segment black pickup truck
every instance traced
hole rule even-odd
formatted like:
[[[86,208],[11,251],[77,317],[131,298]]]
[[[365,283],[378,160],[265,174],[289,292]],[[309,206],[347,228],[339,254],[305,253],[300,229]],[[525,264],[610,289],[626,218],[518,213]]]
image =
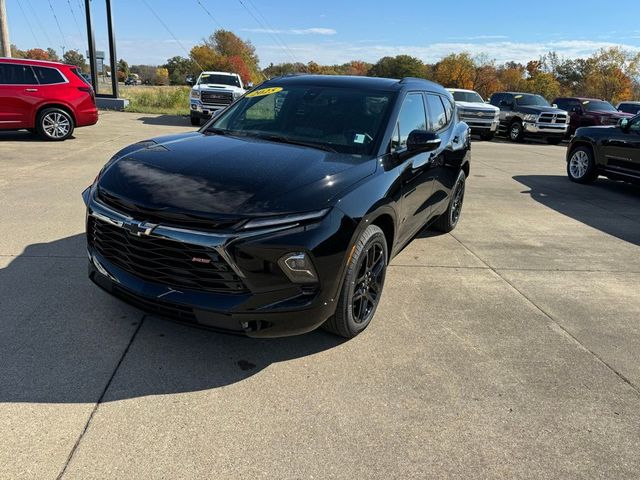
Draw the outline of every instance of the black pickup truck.
[[[500,109],[500,121],[498,129],[498,133],[507,135],[510,140],[516,142],[522,141],[526,137],[540,137],[545,138],[549,144],[559,144],[566,135],[569,125],[567,112],[551,106],[543,96],[528,93],[510,92],[499,92],[493,94],[490,99],[490,103]]]

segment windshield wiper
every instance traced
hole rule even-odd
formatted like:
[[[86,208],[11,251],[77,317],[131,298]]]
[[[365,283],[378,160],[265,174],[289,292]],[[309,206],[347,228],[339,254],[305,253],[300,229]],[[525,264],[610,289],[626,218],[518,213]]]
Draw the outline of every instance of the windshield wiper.
[[[335,153],[337,152],[335,149],[326,145],[310,142],[302,141],[279,135],[271,134],[255,134],[256,137],[263,139],[280,143],[303,146]]]

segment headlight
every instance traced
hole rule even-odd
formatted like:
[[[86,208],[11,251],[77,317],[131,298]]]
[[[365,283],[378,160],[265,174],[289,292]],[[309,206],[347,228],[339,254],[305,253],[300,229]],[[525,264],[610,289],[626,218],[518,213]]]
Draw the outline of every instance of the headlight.
[[[236,99],[243,95],[242,94],[241,92],[234,91],[233,94],[233,98]]]
[[[248,221],[242,228],[245,229],[250,229],[270,227],[296,223],[309,220],[316,220],[325,216],[329,210],[328,208],[317,211],[298,214],[286,215],[260,218],[256,218]]]
[[[537,121],[538,117],[538,115],[536,114],[525,114],[523,118],[524,118],[525,121],[529,122],[533,122]]]
[[[191,98],[198,99],[200,99],[200,91],[198,90],[192,89],[191,92]]]

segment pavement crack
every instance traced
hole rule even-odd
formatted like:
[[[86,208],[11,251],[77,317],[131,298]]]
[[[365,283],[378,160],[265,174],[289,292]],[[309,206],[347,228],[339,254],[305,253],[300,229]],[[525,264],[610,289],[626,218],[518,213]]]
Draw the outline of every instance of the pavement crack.
[[[470,248],[454,235],[451,232],[450,234],[461,246],[483,263],[499,278],[517,293],[555,325],[569,338],[592,356],[620,379],[640,396],[640,387],[637,386],[623,374],[617,370],[600,356],[584,344],[575,336],[555,319],[552,315],[545,310],[518,288],[498,271],[490,265],[474,251]]]
[[[143,315],[117,363],[104,388],[97,402],[91,412],[87,420],[83,429],[71,450],[66,460],[60,473],[56,478],[56,480],[61,480],[65,474],[69,465],[73,458],[84,436],[88,430],[89,426],[113,381],[121,365],[143,324],[147,315]]]

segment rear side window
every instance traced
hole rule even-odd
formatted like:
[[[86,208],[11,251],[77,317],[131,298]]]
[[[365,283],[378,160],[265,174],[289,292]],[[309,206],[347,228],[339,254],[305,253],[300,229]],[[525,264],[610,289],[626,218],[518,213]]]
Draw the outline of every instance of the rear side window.
[[[430,131],[435,132],[439,131],[447,125],[447,115],[440,95],[428,94],[426,95],[429,112],[430,125],[429,126]]]
[[[65,80],[61,73],[57,69],[45,67],[34,66],[33,69],[40,84],[44,85],[51,84],[55,84],[64,83]]]
[[[70,70],[72,71],[74,75],[80,79],[89,86],[91,86],[91,85],[88,80],[84,77],[82,75],[78,68],[71,68]]]
[[[38,83],[30,66],[28,65],[20,65],[16,64],[0,63],[0,84],[9,85],[37,85]]]
[[[398,119],[397,128],[393,138],[392,149],[404,148],[407,146],[407,140],[410,132],[414,130],[426,130],[426,115],[423,97],[418,92],[407,95],[404,101]]]

